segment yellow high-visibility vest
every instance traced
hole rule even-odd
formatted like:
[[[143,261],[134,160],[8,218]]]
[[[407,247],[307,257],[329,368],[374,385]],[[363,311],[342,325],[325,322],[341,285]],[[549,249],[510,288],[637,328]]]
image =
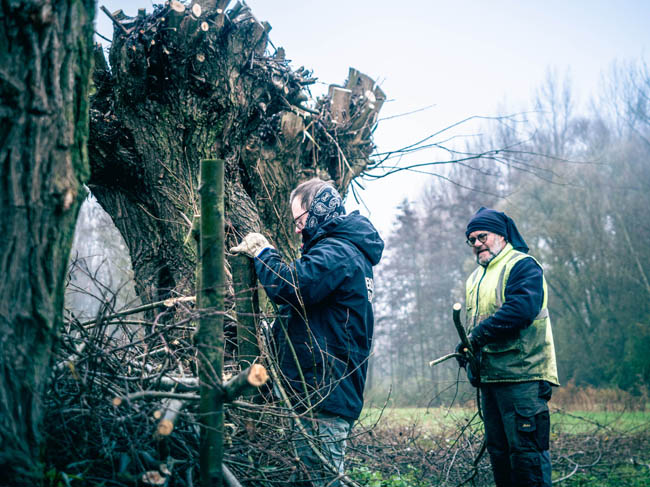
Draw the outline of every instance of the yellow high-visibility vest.
[[[543,279],[543,303],[541,311],[530,325],[511,338],[492,342],[484,346],[482,350],[480,374],[482,383],[507,382],[521,382],[535,380],[544,380],[559,386],[554,345],[550,319],[547,307],[547,283]],[[496,257],[486,267],[480,266],[468,277],[466,284],[466,326],[469,332],[483,320],[497,312],[505,300],[505,290],[510,273],[515,264],[525,258],[534,258],[527,254],[517,251],[508,243]]]

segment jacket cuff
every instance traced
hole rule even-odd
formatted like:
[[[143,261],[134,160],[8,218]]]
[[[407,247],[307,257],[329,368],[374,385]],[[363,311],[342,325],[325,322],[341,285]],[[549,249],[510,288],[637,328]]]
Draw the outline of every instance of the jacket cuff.
[[[270,249],[274,249],[275,248],[271,246],[267,246],[262,249],[256,254],[256,258],[260,258],[266,251]]]

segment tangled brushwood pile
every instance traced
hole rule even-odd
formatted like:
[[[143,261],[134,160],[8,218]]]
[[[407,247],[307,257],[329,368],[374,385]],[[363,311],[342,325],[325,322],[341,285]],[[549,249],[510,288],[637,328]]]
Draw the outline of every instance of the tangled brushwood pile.
[[[489,464],[485,456],[481,456],[476,469],[472,466],[482,447],[482,432],[476,424],[452,426],[432,433],[420,424],[415,423],[410,425],[395,426],[388,424],[379,425],[375,428],[361,433],[352,438],[349,468],[356,472],[355,477],[364,485],[404,485],[410,487],[421,487],[433,485],[442,485],[455,486],[472,481],[474,485],[490,485],[492,478]],[[373,479],[385,482],[384,484],[372,484]],[[404,480],[404,484],[397,483],[398,479]]]
[[[97,318],[83,323],[73,319],[67,322],[57,353],[58,360],[47,400],[47,461],[60,475],[81,480],[83,485],[102,485],[110,481],[111,485],[194,485],[198,476],[199,441],[197,353],[192,337],[198,317],[189,300],[177,299],[160,305],[168,308],[148,324],[129,319],[129,315],[111,312],[108,306],[103,307]],[[287,481],[299,467],[291,452],[292,430],[287,409],[272,402],[267,388],[253,393],[244,389],[242,398],[234,397],[227,404],[224,437],[227,452],[225,462],[227,472],[245,485],[261,485]],[[230,354],[223,389],[239,371]],[[251,381],[249,376],[249,384],[260,385],[266,380]],[[256,372],[264,376],[265,370],[260,366]],[[226,348],[233,351],[232,341]]]
[[[199,484],[199,433],[197,361],[192,337],[198,317],[190,298],[158,304],[164,310],[150,323],[132,319],[131,314],[115,313],[107,303],[95,319],[82,322],[70,318],[61,337],[53,379],[47,398],[47,436],[46,463],[50,478],[65,485],[162,485],[187,487]],[[491,486],[492,479],[487,454],[473,467],[484,436],[478,418],[460,419],[437,429],[416,421],[406,424],[388,417],[374,422],[362,421],[356,425],[349,440],[346,467],[350,485],[422,487],[433,485],[466,485]],[[301,435],[292,425],[296,414],[279,399],[268,384],[254,391],[246,390],[226,403],[224,473],[228,485],[269,487],[294,483],[296,479],[309,474],[295,456],[293,442]],[[563,480],[563,485],[584,485],[587,478],[595,485],[613,475],[620,481],[616,485],[642,486],[650,471],[650,439],[647,422],[625,432],[583,418],[578,433],[563,426],[563,418],[576,422],[576,417],[556,412],[552,443],[555,477]],[[234,357],[235,339],[232,335],[226,346],[226,376],[236,376],[239,370]],[[262,334],[259,339],[263,351],[258,362],[273,374],[278,374]]]
[[[57,352],[57,361],[47,400],[47,463],[53,476],[60,475],[73,485],[76,478],[80,485],[163,485],[191,486],[199,484],[199,386],[197,376],[197,351],[193,343],[194,325],[199,318],[191,299],[181,298],[157,304],[163,311],[150,323],[132,319],[132,312],[114,312],[106,302],[94,320],[68,319]],[[232,480],[227,485],[268,486],[290,483],[310,474],[296,457],[293,445],[300,434],[293,425],[296,413],[266,384],[255,390],[248,390],[226,402],[224,475]],[[434,436],[415,426],[396,430],[389,427],[365,426],[359,423],[349,441],[348,470],[352,478],[345,481],[349,485],[367,485],[368,472],[421,480],[446,478],[452,485],[471,474],[471,463],[481,442],[474,426],[460,433],[449,431]],[[236,363],[236,337],[232,336],[226,345],[226,383],[240,372]],[[263,332],[258,338],[262,352],[258,361],[277,378],[281,374],[268,352]]]

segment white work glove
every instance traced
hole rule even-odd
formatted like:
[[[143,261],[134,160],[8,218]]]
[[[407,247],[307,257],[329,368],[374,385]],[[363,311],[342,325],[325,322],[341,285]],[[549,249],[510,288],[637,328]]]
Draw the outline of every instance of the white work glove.
[[[261,233],[248,233],[243,239],[238,246],[230,248],[230,252],[237,254],[241,253],[246,255],[251,258],[255,258],[260,252],[266,248],[272,248],[272,247],[266,238]]]

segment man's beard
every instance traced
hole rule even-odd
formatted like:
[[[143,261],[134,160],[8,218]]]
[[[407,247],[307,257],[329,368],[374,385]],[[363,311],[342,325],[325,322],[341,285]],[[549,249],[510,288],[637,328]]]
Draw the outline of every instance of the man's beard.
[[[501,251],[505,246],[505,241],[503,244],[497,243],[494,244],[493,248],[487,247],[487,254],[484,253],[484,251],[477,254],[476,259],[477,263],[482,266],[486,267]]]

